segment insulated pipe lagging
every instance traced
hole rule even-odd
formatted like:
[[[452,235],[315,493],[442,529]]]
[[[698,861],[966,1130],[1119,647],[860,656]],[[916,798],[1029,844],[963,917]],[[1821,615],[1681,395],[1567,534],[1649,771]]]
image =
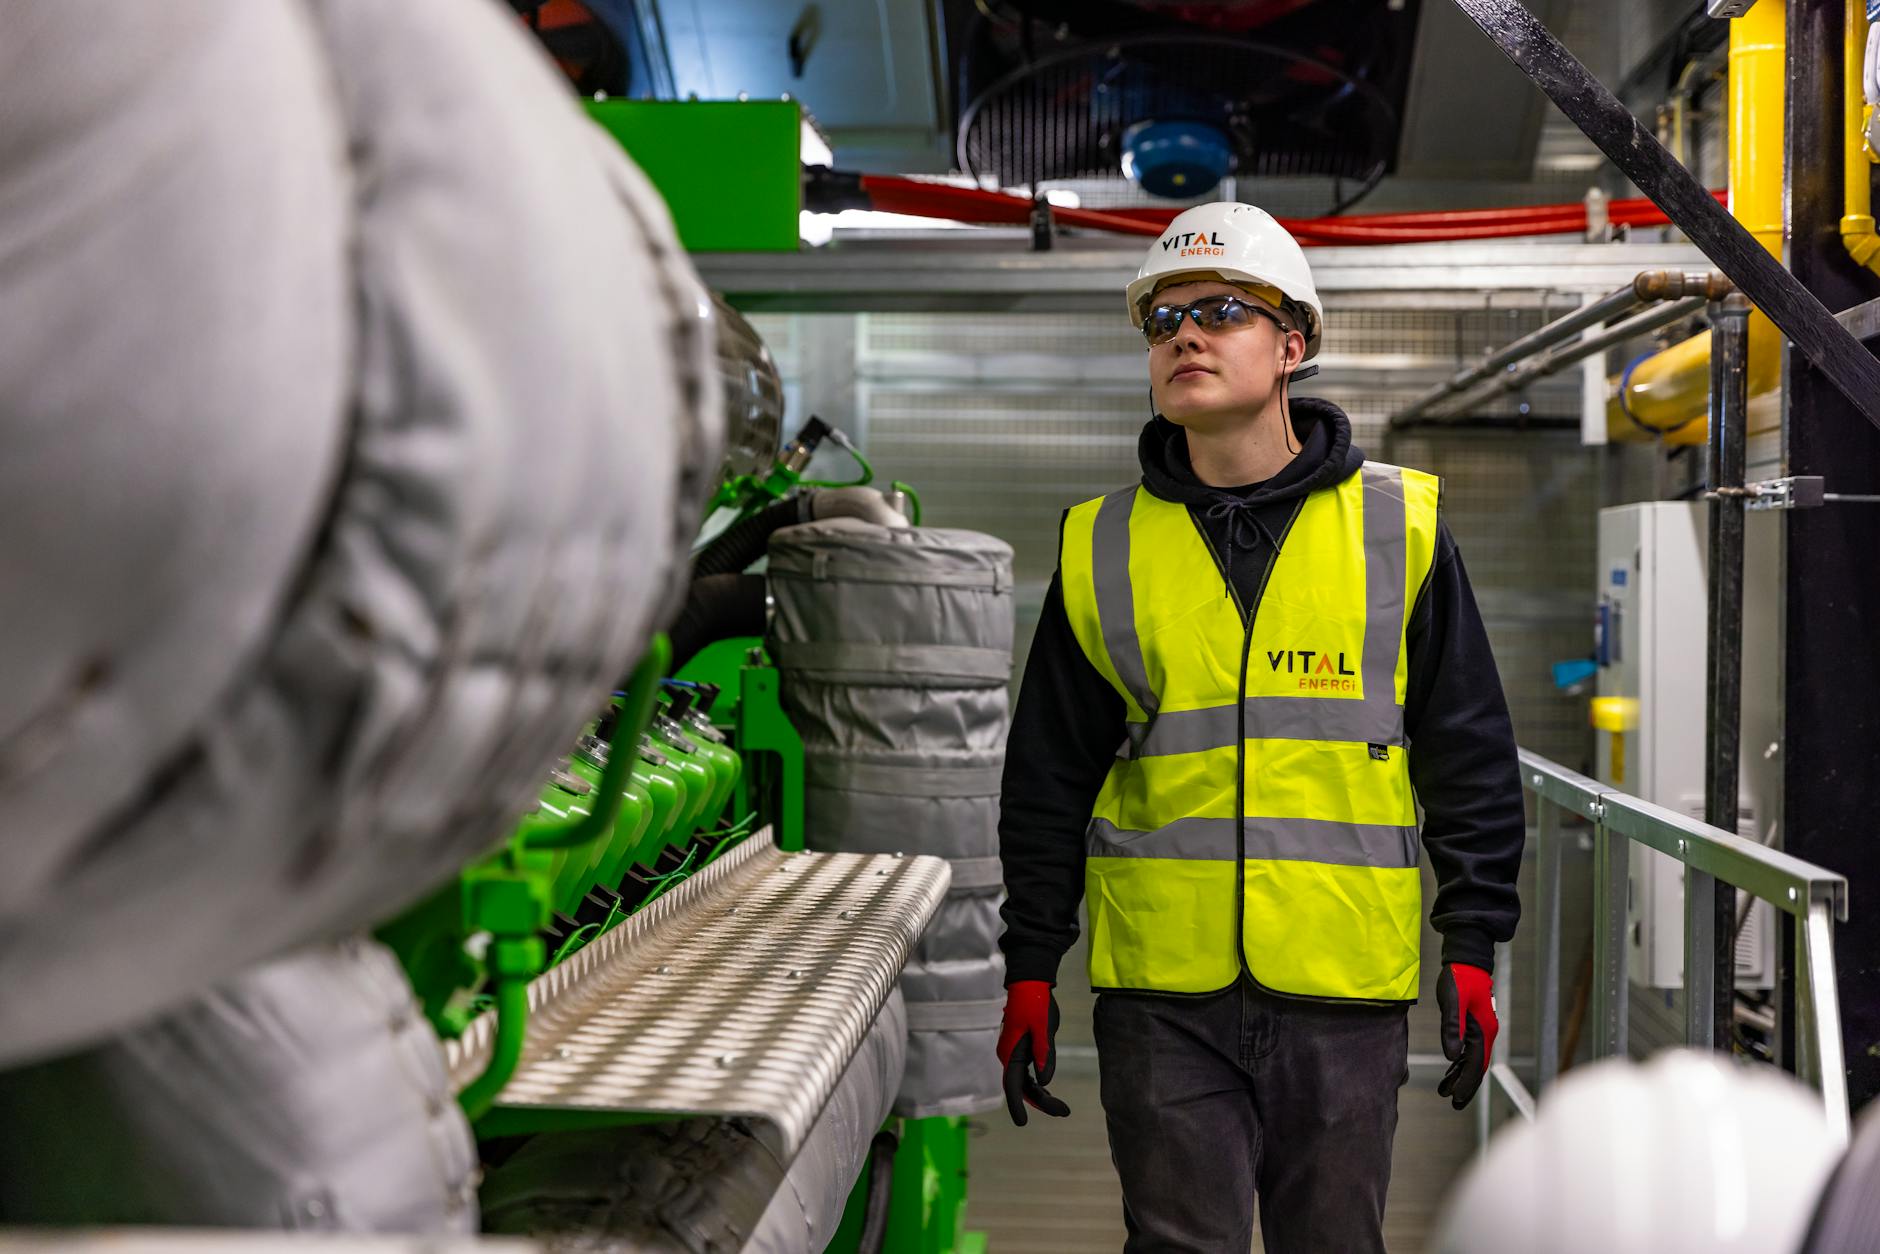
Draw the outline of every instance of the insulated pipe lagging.
[[[678,621],[670,632],[673,650],[672,670],[676,672],[707,646],[720,640],[764,635],[767,617],[767,582],[761,574],[728,573],[698,577],[692,586]]]
[[[795,496],[780,502],[734,524],[708,544],[693,560],[694,578],[742,572],[766,553],[770,536],[779,529],[807,521],[808,496]]]

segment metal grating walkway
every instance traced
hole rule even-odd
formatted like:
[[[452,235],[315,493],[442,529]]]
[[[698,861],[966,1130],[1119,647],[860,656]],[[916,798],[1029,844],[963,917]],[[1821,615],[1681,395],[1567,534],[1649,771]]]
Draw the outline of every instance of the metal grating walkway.
[[[529,1033],[516,1074],[498,1098],[498,1106],[747,1117],[763,1122],[785,1159],[794,1155],[890,993],[916,940],[943,898],[951,876],[945,860],[931,857],[779,852],[766,830],[531,983]],[[476,1074],[489,1054],[494,1024],[487,1014],[447,1048],[447,1064],[460,1087]]]

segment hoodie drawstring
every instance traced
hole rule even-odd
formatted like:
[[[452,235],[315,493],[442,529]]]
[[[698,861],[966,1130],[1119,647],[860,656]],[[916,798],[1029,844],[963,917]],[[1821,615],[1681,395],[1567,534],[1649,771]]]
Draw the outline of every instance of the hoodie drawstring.
[[[1243,527],[1250,527],[1253,540],[1262,539],[1277,553],[1280,547],[1279,539],[1259,515],[1256,506],[1237,497],[1223,495],[1212,497],[1203,514],[1211,521],[1224,522],[1227,539],[1224,576],[1227,582],[1230,599],[1234,599],[1232,572],[1236,547]]]

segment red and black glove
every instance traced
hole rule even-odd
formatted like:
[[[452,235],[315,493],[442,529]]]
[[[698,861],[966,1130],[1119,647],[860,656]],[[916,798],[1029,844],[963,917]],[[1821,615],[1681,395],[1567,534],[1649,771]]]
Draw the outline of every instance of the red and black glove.
[[[1027,1103],[1053,1118],[1070,1114],[1068,1105],[1045,1090],[1055,1071],[1054,1037],[1059,1024],[1059,1010],[1047,981],[1017,981],[1009,986],[997,1051],[1004,1070],[1004,1088],[1010,1116],[1019,1128],[1028,1124]]]
[[[1446,964],[1440,977],[1437,991],[1440,1010],[1443,1050],[1451,1065],[1438,1087],[1439,1095],[1451,1097],[1453,1108],[1460,1110],[1469,1104],[1483,1081],[1491,1061],[1498,1029],[1490,972],[1465,964]]]

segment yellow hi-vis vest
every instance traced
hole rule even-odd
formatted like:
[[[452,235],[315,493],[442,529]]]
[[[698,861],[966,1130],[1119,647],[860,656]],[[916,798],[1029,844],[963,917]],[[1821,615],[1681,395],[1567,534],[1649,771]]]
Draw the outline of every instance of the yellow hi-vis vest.
[[[1418,979],[1421,901],[1415,804],[1407,768],[1403,719],[1407,619],[1434,563],[1440,483],[1422,472],[1369,462],[1359,472],[1300,501],[1249,622],[1190,510],[1137,487],[1078,505],[1065,516],[1059,571],[1067,615],[1083,651],[1126,703],[1127,736],[1099,794],[1087,834],[1086,890],[1093,987],[1198,994],[1228,988],[1245,972],[1266,989],[1297,996],[1394,1002],[1415,999]]]

